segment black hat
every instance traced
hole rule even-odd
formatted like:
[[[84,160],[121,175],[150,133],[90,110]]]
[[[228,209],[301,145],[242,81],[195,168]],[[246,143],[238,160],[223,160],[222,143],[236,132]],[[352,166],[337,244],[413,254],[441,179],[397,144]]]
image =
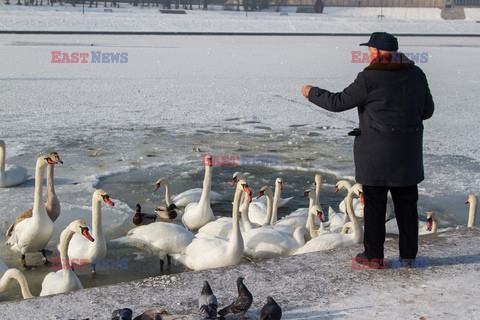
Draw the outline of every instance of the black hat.
[[[376,48],[380,50],[393,51],[397,51],[398,49],[398,43],[397,38],[390,34],[385,32],[376,32],[372,33],[370,38],[368,42],[360,44],[360,46],[368,46]]]

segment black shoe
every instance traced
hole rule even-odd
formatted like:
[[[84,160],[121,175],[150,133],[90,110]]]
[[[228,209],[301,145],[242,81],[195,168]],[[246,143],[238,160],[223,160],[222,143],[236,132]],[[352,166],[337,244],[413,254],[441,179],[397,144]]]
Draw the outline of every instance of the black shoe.
[[[409,268],[415,268],[416,266],[416,260],[414,259],[410,259],[402,258],[400,257],[399,259],[400,267]]]
[[[355,262],[363,267],[358,268],[358,269],[362,268],[363,269],[386,269],[390,267],[389,261],[385,259],[375,258],[370,258],[364,253],[366,252],[363,252],[358,254],[355,258]]]

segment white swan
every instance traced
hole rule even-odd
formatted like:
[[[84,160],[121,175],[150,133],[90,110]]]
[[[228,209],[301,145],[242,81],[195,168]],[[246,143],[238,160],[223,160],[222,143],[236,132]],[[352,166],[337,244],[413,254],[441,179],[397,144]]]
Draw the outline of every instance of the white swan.
[[[155,222],[147,225],[137,227],[129,230],[126,236],[111,240],[112,243],[117,243],[129,245],[146,251],[158,256],[160,259],[160,269],[163,271],[165,257],[170,263],[170,259],[169,255],[182,253],[187,246],[191,243],[195,236],[192,232],[181,226],[174,223],[160,222]]]
[[[469,194],[469,195],[465,203],[465,204],[469,204],[469,213],[467,227],[471,227],[475,226],[476,215],[478,198],[477,197],[475,194]]]
[[[184,210],[184,213],[182,217],[182,221],[186,228],[193,231],[196,231],[209,222],[215,220],[215,217],[211,208],[211,183],[212,165],[211,156],[207,155],[205,158],[206,163],[205,166],[205,175],[203,183],[203,188],[201,196],[199,202],[192,202],[187,205]],[[174,199],[174,203],[176,203]]]
[[[171,198],[170,195],[170,187],[167,180],[164,178],[160,178],[157,182],[154,191],[158,189],[163,183],[166,188],[165,201],[168,200],[167,205],[170,205],[170,201],[178,207],[182,208],[193,202],[199,202],[202,196],[204,188],[193,188],[176,195]],[[205,164],[209,163],[211,165],[205,165],[205,172],[204,183],[207,178],[211,180],[211,166],[212,164],[211,157],[205,156],[204,161]],[[223,200],[223,195],[217,192],[210,190],[210,199],[211,203],[219,202]],[[210,168],[210,172],[208,172],[207,168]],[[160,180],[160,185],[158,184]]]
[[[204,227],[200,228],[196,236],[199,237],[218,237],[226,239],[230,237],[233,226],[232,225],[232,217],[220,217],[214,221],[207,223]],[[241,214],[241,221],[240,225],[241,233],[255,228],[255,225],[250,221],[248,216],[249,212],[249,205],[251,204],[248,200],[252,195],[251,189],[249,187],[247,192],[242,193],[241,199],[246,199],[241,202],[240,210]]]
[[[293,253],[299,248],[305,244],[306,238],[311,239],[305,226],[300,226],[296,228],[286,225],[279,225],[275,224],[271,225],[265,224],[261,227],[248,230],[243,233],[244,241],[244,256],[249,259],[255,261],[289,255]],[[266,219],[264,220],[269,221],[273,211],[269,208]],[[265,189],[269,190],[269,187],[263,187],[262,190]],[[269,202],[273,202],[270,198]]]
[[[163,221],[163,219],[167,219],[171,221],[176,218],[178,214],[175,210],[175,209],[179,209],[176,205],[175,203],[171,203],[170,188],[168,181],[164,178],[161,178],[157,180],[157,181],[154,188],[154,192],[157,191],[163,184],[165,187],[165,206],[157,206],[155,210],[160,219],[160,221]]]
[[[232,230],[230,238],[228,240],[220,238],[196,238],[186,248],[184,255],[178,255],[172,256],[178,261],[192,270],[202,270],[212,268],[235,265],[241,261],[244,250],[244,244],[242,235],[239,226],[239,209],[241,194],[249,191],[248,187],[243,179],[237,183],[232,212]],[[248,200],[251,201],[250,195]]]
[[[27,169],[21,166],[16,165],[12,165],[6,166],[5,161],[5,142],[2,140],[0,140],[0,187],[10,187],[18,185],[23,183],[30,177],[27,173]]]
[[[271,219],[274,201],[273,200],[273,194],[271,188],[267,186],[262,187],[257,196],[257,198],[263,197],[264,195],[267,200],[267,203],[259,202],[253,202],[249,204],[248,211],[248,218],[250,222],[257,226],[267,225],[270,224]]]
[[[307,222],[309,234],[311,239],[318,237],[319,234],[331,232],[331,231],[326,229],[324,224],[323,221],[323,213],[321,208],[317,205],[312,205],[309,209],[308,222]],[[319,229],[315,229],[314,217],[317,217],[320,221],[320,225]]]
[[[315,204],[315,200],[316,196],[309,188],[303,192],[302,198],[309,197],[309,204],[308,208],[299,208],[286,216],[277,221],[274,225],[277,226],[283,225],[288,226],[295,228],[303,226],[310,230],[309,209]],[[317,225],[321,225],[318,216],[314,216],[313,218],[314,224],[313,228]]]
[[[12,245],[11,250],[22,254],[22,264],[24,268],[28,268],[25,258],[25,254],[41,251],[43,255],[45,264],[49,263],[46,256],[45,248],[53,235],[54,227],[52,220],[48,217],[43,200],[43,180],[45,168],[48,164],[55,164],[54,160],[47,156],[40,156],[36,161],[35,180],[34,203],[32,213],[32,217],[24,219],[17,224],[8,238],[7,243]]]
[[[54,183],[54,168],[55,164],[52,163],[47,166],[46,200],[45,207],[47,213],[50,218],[54,223],[60,214],[61,209],[59,200],[55,192]],[[16,225],[21,221],[27,218],[32,217],[33,213],[33,208],[29,208],[21,213],[7,231],[6,236],[10,237]],[[52,152],[47,156],[51,159],[57,163],[63,164],[63,162],[60,158],[57,152]]]
[[[234,186],[238,180],[244,180],[246,181],[245,175],[243,173],[239,172],[235,172],[232,177],[232,180],[231,185]],[[281,198],[279,195],[277,207],[280,208],[288,204],[288,202],[292,200],[293,198],[294,197],[285,198]],[[256,198],[252,200],[252,203],[256,203],[259,202],[264,204],[265,206],[267,203],[267,199],[265,198]]]
[[[83,287],[80,281],[72,269],[67,253],[69,245],[74,234],[84,237],[88,242],[94,242],[94,238],[89,234],[89,230],[85,223],[80,220],[75,220],[68,225],[62,232],[60,236],[60,242],[58,247],[61,259],[59,264],[51,268],[60,268],[61,270],[47,274],[42,283],[42,288],[40,294],[42,296],[60,293],[64,293],[76,290],[83,289]],[[79,262],[77,261],[73,261],[72,264]]]
[[[92,272],[95,273],[96,269],[95,265],[98,260],[102,259],[106,256],[107,250],[106,241],[103,232],[101,209],[101,203],[104,202],[111,206],[115,205],[110,199],[109,195],[102,189],[94,191],[92,198],[92,223],[91,234],[96,241],[92,242],[78,234],[74,234],[70,242],[68,249],[68,256],[71,261],[79,261],[83,264],[90,263],[92,266]]]
[[[361,193],[361,184],[355,184],[350,188],[348,193],[347,210],[350,219],[352,223],[353,233],[349,234],[335,233],[321,233],[315,238],[309,241],[295,252],[295,254],[300,254],[304,253],[331,249],[350,246],[362,243],[363,239],[363,231],[353,211],[353,195]]]
[[[156,182],[153,192],[155,192],[159,189],[160,189],[163,184],[165,187],[165,202],[167,206],[170,206],[171,202],[170,187],[168,180],[165,178],[159,178]]]
[[[434,213],[432,212],[428,212],[427,215],[427,222],[421,221],[419,221],[418,226],[418,234],[421,235],[428,234],[432,233],[431,230],[434,219]],[[398,227],[397,220],[398,219],[394,218],[389,220],[385,223],[385,228],[386,234],[394,234],[398,235],[399,231]]]
[[[256,261],[290,255],[294,253],[299,248],[305,244],[305,236],[308,234],[308,230],[304,227],[300,227],[296,228],[292,236],[271,226],[264,226],[259,228],[253,229],[247,232],[243,233],[244,241],[244,256],[251,260]]]
[[[27,281],[24,274],[19,270],[15,268],[10,268],[12,269],[8,269],[2,274],[0,273],[1,277],[0,282],[0,292],[2,292],[9,288],[9,285],[12,280],[16,280],[20,286],[23,298],[26,299],[32,298],[33,296],[30,291]]]
[[[342,230],[344,226],[349,220],[348,215],[342,212],[337,212],[330,206],[329,206],[327,226],[329,231],[338,233],[342,232]]]
[[[355,214],[358,218],[363,219],[364,213],[363,214],[364,208],[364,206],[360,199],[356,198],[354,199],[353,200],[353,207]],[[346,180],[339,180],[336,184],[334,193],[338,193],[340,189],[344,189],[349,190],[351,187],[351,183]],[[339,210],[345,214],[346,214],[346,196],[345,199],[340,202],[339,206]]]

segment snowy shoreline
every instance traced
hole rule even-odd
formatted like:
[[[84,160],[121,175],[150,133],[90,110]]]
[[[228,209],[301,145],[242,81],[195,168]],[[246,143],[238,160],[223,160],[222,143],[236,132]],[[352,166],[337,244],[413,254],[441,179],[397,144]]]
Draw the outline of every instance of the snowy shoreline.
[[[0,318],[7,319],[31,318],[36,319],[108,319],[114,310],[122,308],[132,308],[135,317],[150,308],[157,307],[168,311],[173,319],[198,319],[197,303],[203,280],[208,280],[221,308],[232,301],[236,295],[235,280],[238,276],[247,276],[245,284],[253,294],[254,301],[246,316],[254,320],[259,318],[260,310],[267,295],[271,295],[283,309],[282,319],[354,319],[358,320],[375,318],[396,319],[476,319],[480,309],[471,299],[480,293],[478,278],[480,267],[480,228],[465,228],[458,230],[420,237],[419,255],[425,263],[419,268],[398,268],[379,270],[353,269],[351,259],[361,249],[359,245],[352,247],[268,260],[256,263],[245,263],[230,267],[147,278],[142,280],[81,290],[65,294],[1,303]],[[388,240],[386,244],[386,255],[394,260],[398,253],[397,240]],[[234,319],[233,315],[226,319]]]

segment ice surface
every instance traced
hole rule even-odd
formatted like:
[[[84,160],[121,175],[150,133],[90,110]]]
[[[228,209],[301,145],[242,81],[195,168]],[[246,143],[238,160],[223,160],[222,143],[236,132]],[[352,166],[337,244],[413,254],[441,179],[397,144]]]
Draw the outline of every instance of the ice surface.
[[[91,195],[97,186],[105,186],[115,202],[115,208],[105,208],[104,226],[108,240],[123,234],[130,228],[134,205],[137,201],[153,207],[162,197],[152,193],[153,184],[161,175],[171,179],[175,193],[201,185],[202,170],[199,153],[192,152],[194,146],[218,156],[248,154],[278,156],[279,165],[271,168],[238,168],[252,173],[252,185],[258,189],[280,175],[295,188],[283,191],[286,198],[311,185],[314,173],[321,171],[325,177],[325,194],[338,178],[353,178],[352,141],[345,134],[357,124],[356,111],[334,114],[319,110],[303,98],[300,91],[302,84],[314,84],[333,91],[341,90],[350,83],[365,65],[352,63],[351,51],[363,49],[357,44],[366,40],[366,36],[185,36],[37,35],[1,34],[0,39],[1,83],[0,136],[7,144],[7,163],[25,166],[33,174],[36,156],[54,150],[58,152],[65,163],[56,167],[55,186],[63,208],[50,245],[53,251],[61,231],[72,219],[82,218],[90,225]],[[420,210],[438,212],[441,227],[455,227],[466,224],[468,208],[464,203],[469,193],[479,193],[480,177],[478,138],[478,62],[480,42],[479,37],[429,37],[399,36],[400,49],[405,52],[428,52],[428,63],[419,64],[427,75],[437,108],[433,118],[425,122],[425,160],[426,180],[420,184]],[[125,7],[108,13],[100,9],[86,9],[84,16],[79,7],[42,7],[4,6],[0,6],[0,30],[112,30],[133,31],[260,32],[309,33],[313,32],[362,33],[383,30],[398,34],[406,33],[479,34],[480,25],[474,21],[444,21],[438,18],[438,10],[385,10],[383,20],[364,10],[352,17],[350,12],[328,7],[325,15],[265,12],[255,13],[193,10],[185,15],[163,15],[155,9]],[[79,275],[86,288],[156,274],[157,260],[132,250],[127,252],[113,246],[108,253],[111,258],[127,255],[139,274],[105,274],[93,280],[87,272]],[[33,204],[33,179],[17,188],[0,189],[1,219],[4,230],[17,214]],[[51,51],[67,52],[128,52],[128,64],[53,64]],[[237,169],[218,167],[215,190],[229,194],[231,173]],[[40,268],[27,276],[35,294],[46,271]],[[19,266],[18,257],[4,246],[0,251],[2,260],[10,266]],[[0,240],[6,240],[3,231]]]

